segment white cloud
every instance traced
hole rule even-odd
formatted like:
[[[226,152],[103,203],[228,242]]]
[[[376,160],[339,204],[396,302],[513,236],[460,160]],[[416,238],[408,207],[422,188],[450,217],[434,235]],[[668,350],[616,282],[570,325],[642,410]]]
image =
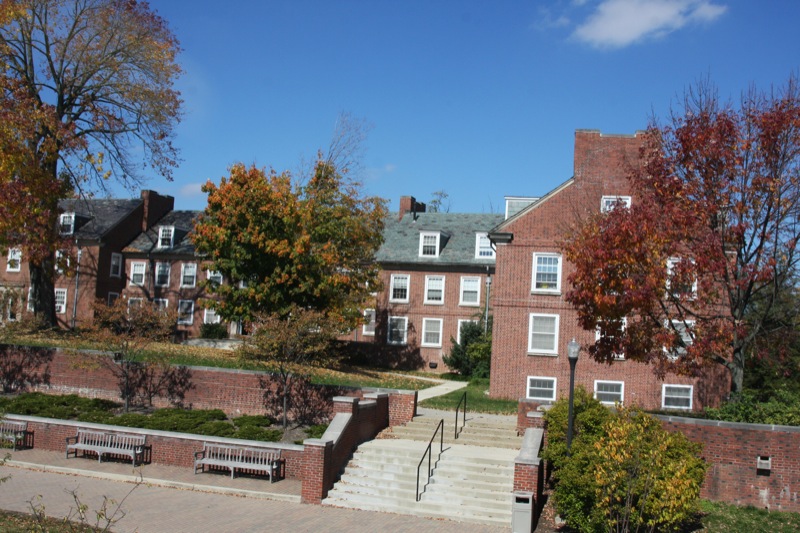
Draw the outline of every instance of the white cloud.
[[[712,22],[726,12],[727,6],[715,4],[710,0],[603,0],[591,16],[575,30],[572,37],[598,48],[619,48],[648,39],[659,38],[692,23]]]
[[[200,188],[206,183],[189,183],[181,186],[179,193],[181,197],[194,197],[204,195],[206,194]]]
[[[397,168],[395,164],[391,163],[387,163],[381,167],[370,167],[365,169],[364,173],[364,177],[365,181],[376,181],[394,172]]]

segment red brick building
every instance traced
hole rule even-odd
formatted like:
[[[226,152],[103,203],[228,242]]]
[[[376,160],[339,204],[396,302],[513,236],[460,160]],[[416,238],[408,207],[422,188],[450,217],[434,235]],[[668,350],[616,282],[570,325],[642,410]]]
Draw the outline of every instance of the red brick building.
[[[641,135],[605,135],[593,130],[577,130],[575,137],[574,168],[573,177],[496,226],[489,235],[498,252],[492,298],[494,324],[490,394],[494,397],[527,398],[547,404],[568,393],[569,381],[568,344],[573,337],[583,346],[596,342],[596,332],[580,329],[576,313],[564,297],[567,290],[566,279],[573,267],[563,259],[559,243],[570,229],[590,213],[636,202],[636,194],[627,178],[628,170],[638,162]],[[611,365],[596,363],[583,352],[577,364],[575,381],[604,402],[612,404],[616,401],[652,409],[698,410],[707,405],[715,405],[728,391],[727,375],[719,368],[710,369],[704,377],[692,378],[668,374],[663,380],[658,379],[649,365],[624,360],[624,353]]]

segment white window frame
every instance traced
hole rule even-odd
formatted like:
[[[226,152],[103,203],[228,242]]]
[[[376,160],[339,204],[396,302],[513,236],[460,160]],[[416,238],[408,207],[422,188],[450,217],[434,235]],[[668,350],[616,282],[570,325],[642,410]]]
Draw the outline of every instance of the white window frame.
[[[143,305],[143,298],[136,297],[134,298],[129,298],[127,304],[127,306],[129,310],[132,308]]]
[[[203,324],[217,324],[221,322],[221,318],[219,314],[217,314],[215,310],[210,308],[205,308],[204,311]],[[211,320],[209,320],[209,315],[211,315]]]
[[[366,320],[362,326],[362,336],[374,337],[375,333],[377,315],[375,309],[364,309],[363,314],[364,317],[370,320]]]
[[[446,280],[444,275],[430,275],[425,277],[425,284],[424,305],[444,305],[445,299],[445,284]],[[441,297],[439,300],[431,299],[428,291],[437,289],[431,287],[432,282],[441,279]]]
[[[59,217],[59,231],[61,235],[70,235],[74,234],[75,214],[74,212],[68,212],[62,213]]]
[[[621,195],[617,196],[611,195],[609,196],[602,196],[601,200],[601,204],[600,208],[602,213],[608,212],[612,210],[620,204],[623,204],[623,208],[630,208],[632,204],[631,196],[625,196]]]
[[[7,272],[21,272],[22,254],[22,250],[19,248],[9,248],[8,252],[7,261]]]
[[[158,229],[158,237],[157,248],[172,248],[174,242],[175,230],[174,226],[160,226]]]
[[[480,322],[478,320],[470,319],[458,319],[456,342],[461,345],[461,329],[464,323],[476,323]]]
[[[171,264],[167,262],[157,262],[155,266],[155,272],[154,285],[157,287],[169,287],[170,282],[171,268]],[[163,268],[166,268],[166,279],[164,283],[160,283],[160,275]]]
[[[389,316],[387,324],[387,344],[394,345],[407,345],[408,329],[408,318],[401,316]],[[403,336],[401,340],[393,341],[391,337],[392,327],[392,321],[403,321]]]
[[[180,288],[193,288],[196,286],[197,278],[197,263],[184,263],[181,267],[181,277]],[[187,270],[192,270],[192,277],[190,285],[186,283]]]
[[[223,282],[223,277],[221,272],[217,271],[210,270],[206,270],[207,280],[211,283],[213,283],[220,286]]]
[[[62,250],[55,250],[55,269],[58,274],[63,275],[67,272],[70,266],[70,257],[68,253]],[[59,266],[59,265],[65,257],[65,263],[64,267]]]
[[[693,338],[691,335],[690,330],[694,328],[696,322],[693,320],[673,320],[665,322],[665,326],[672,334],[676,329],[681,333],[681,337],[686,347],[685,349],[681,348],[677,352],[673,349],[669,350],[664,346],[664,350],[667,355],[667,358],[674,361],[685,355],[687,348],[693,344]]]
[[[479,307],[481,298],[481,276],[462,276],[460,281],[459,304],[460,306]],[[476,294],[477,292],[477,297],[475,302],[467,302],[464,297],[464,296],[467,291],[466,284],[468,282],[475,282],[477,286]]]
[[[33,290],[30,286],[27,293],[26,306],[27,304],[27,310],[30,312],[34,312],[35,305],[33,299],[32,294]]]
[[[115,292],[109,292],[107,296],[107,305],[110,306],[114,305],[115,301],[119,299],[120,295],[119,293]]]
[[[165,298],[154,298],[153,300],[153,304],[154,308],[158,311],[166,311],[168,308],[169,300]]]
[[[595,330],[595,342],[599,341],[602,335],[601,327],[598,325]],[[622,353],[614,353],[614,359],[619,361],[625,360],[625,356],[624,352]],[[622,326],[623,332],[627,327],[627,317],[622,317]]]
[[[674,265],[682,261],[682,257],[670,257],[667,261],[667,268],[666,289],[668,294],[676,298],[683,296],[681,293],[673,293],[671,290],[671,281]],[[686,296],[689,300],[693,300],[696,298],[698,285],[696,276],[692,284],[691,293]],[[690,259],[690,262],[694,263],[694,260]]]
[[[662,384],[662,401],[661,405],[662,409],[675,410],[684,410],[691,411],[693,408],[693,385],[671,384]],[[667,393],[667,389],[670,388],[688,390],[689,394],[688,393],[689,406],[683,406],[667,405],[667,399],[670,398],[677,399],[675,398],[685,399],[686,396],[669,395]]]
[[[439,257],[441,242],[441,232],[420,232],[419,245],[419,257],[435,258]],[[434,243],[435,249],[434,254],[424,253],[425,246],[430,246],[430,244],[426,244],[426,237],[432,237],[435,239]]]
[[[178,300],[178,314],[177,323],[181,325],[192,325],[194,317],[194,306],[195,302],[192,300]],[[188,316],[184,316],[187,314],[182,312],[182,307],[188,303],[190,307],[189,309]]]
[[[135,286],[144,286],[146,281],[147,263],[145,262],[131,262],[131,268],[130,285]],[[135,280],[137,275],[141,275],[141,282],[136,282]],[[141,267],[141,272],[137,272],[137,267]]]
[[[624,381],[598,380],[594,380],[594,398],[598,400],[601,404],[608,405],[615,405],[618,403],[622,405],[624,402]],[[614,401],[604,400],[598,398],[598,385],[619,385],[619,399]],[[608,394],[616,394],[618,393],[606,391],[602,391],[603,393]]]
[[[392,274],[390,280],[389,298],[389,302],[394,303],[409,303],[410,287],[410,274]],[[405,298],[395,298],[394,295],[395,290],[397,281],[401,280],[401,279],[405,278],[405,288],[406,294]]]
[[[555,253],[548,253],[534,252],[532,260],[532,278],[531,293],[547,294],[560,294],[561,290],[562,272],[562,266],[563,262],[561,254]],[[540,258],[544,259],[546,258],[557,259],[556,276],[557,276],[555,288],[547,287],[537,287],[538,262]]]
[[[111,253],[110,268],[110,277],[120,278],[122,276],[123,266],[123,255],[119,253]]]
[[[477,259],[496,259],[496,253],[492,245],[487,232],[476,232],[475,257]]]
[[[422,337],[421,347],[442,347],[443,327],[443,319],[437,318],[423,318]],[[438,340],[435,342],[428,342],[426,338],[428,333],[431,332],[429,327],[438,322]]]
[[[559,336],[559,329],[560,315],[556,314],[529,313],[528,343],[528,354],[538,355],[558,356]],[[532,343],[534,320],[536,318],[554,318],[553,346],[551,349],[539,348],[533,348]]]
[[[526,383],[526,399],[537,400],[543,402],[555,402],[557,391],[557,377],[541,376],[528,376]],[[538,396],[531,396],[532,380],[547,380],[552,381],[552,394],[550,397]],[[544,390],[544,387],[535,387],[543,390]]]
[[[55,312],[57,314],[64,314],[66,313],[68,293],[68,289],[64,288],[57,288],[54,290]],[[58,301],[61,300],[61,302]]]

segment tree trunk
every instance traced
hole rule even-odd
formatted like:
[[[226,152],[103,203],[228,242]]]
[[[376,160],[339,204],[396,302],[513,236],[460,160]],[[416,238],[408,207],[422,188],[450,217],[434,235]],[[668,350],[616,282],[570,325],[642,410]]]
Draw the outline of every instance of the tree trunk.
[[[55,295],[54,290],[53,269],[50,259],[42,264],[29,263],[29,267],[31,291],[30,297],[33,307],[34,316],[41,321],[41,325],[46,328],[54,328],[58,326],[55,308]]]

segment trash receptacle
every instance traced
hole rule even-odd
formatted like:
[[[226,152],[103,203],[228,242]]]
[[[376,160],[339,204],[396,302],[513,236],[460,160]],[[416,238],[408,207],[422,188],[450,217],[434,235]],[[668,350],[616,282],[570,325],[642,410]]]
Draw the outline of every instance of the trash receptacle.
[[[514,491],[512,497],[512,533],[531,533],[533,524],[533,493],[525,491]]]

